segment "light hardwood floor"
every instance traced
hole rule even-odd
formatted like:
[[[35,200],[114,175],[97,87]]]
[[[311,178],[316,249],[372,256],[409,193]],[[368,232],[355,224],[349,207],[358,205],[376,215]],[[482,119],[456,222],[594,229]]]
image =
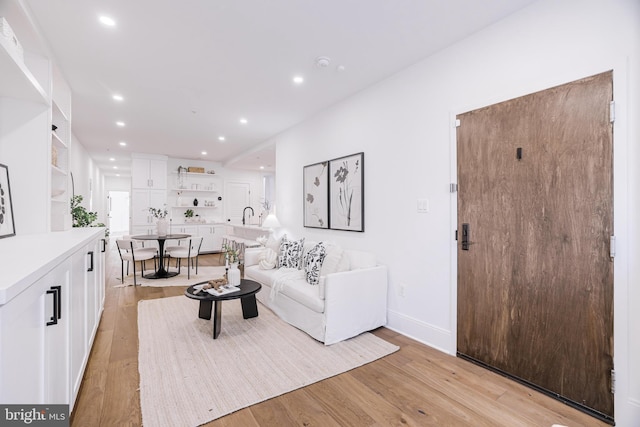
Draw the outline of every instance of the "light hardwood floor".
[[[374,334],[401,347],[399,351],[367,365],[250,407],[211,422],[206,426],[426,426],[550,426],[557,424],[574,427],[607,425],[570,407],[510,380],[463,360],[445,354],[385,328],[379,328]],[[137,318],[137,303],[141,300],[183,295],[184,287],[113,287],[120,284],[120,260],[111,240],[111,249],[107,255],[105,308],[71,420],[71,426],[141,426],[139,393]],[[200,265],[219,265],[217,255],[200,256]]]

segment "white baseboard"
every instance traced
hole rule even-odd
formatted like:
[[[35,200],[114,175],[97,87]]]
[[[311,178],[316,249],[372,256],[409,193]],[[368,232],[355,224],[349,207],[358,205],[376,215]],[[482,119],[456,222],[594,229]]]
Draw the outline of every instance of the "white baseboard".
[[[388,321],[385,327],[438,350],[451,355],[456,355],[456,348],[451,348],[452,336],[451,331],[429,324],[395,311],[388,310]]]

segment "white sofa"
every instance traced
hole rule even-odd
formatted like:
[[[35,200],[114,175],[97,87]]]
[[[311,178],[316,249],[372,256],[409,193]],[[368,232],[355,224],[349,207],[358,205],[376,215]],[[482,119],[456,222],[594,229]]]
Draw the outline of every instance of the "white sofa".
[[[374,255],[368,252],[345,250],[331,244],[321,270],[319,283],[315,285],[309,284],[306,279],[304,267],[300,270],[285,268],[264,269],[259,262],[266,248],[250,248],[245,250],[244,277],[261,283],[262,289],[256,296],[259,301],[269,308],[283,320],[302,330],[317,340],[329,345],[355,336],[386,324],[387,318],[387,267],[377,263]],[[304,246],[304,257],[315,242],[307,242]]]

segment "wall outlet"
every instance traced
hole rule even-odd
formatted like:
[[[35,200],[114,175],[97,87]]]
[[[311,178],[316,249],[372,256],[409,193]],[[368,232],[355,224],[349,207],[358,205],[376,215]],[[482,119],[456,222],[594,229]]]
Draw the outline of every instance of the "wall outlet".
[[[407,285],[403,283],[400,283],[398,289],[398,295],[401,297],[405,297],[406,293],[406,287]]]

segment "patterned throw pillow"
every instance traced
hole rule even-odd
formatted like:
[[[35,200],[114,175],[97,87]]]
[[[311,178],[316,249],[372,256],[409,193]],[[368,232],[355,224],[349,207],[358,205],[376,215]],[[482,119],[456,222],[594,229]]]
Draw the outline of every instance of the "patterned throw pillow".
[[[308,252],[305,259],[305,267],[306,279],[309,284],[313,285],[317,285],[319,282],[321,268],[326,255],[326,248],[323,242],[319,242],[310,250]]]
[[[296,241],[286,240],[284,237],[280,246],[279,261],[279,267],[300,269],[302,264],[302,255],[304,243],[304,238],[299,239],[301,240]]]

